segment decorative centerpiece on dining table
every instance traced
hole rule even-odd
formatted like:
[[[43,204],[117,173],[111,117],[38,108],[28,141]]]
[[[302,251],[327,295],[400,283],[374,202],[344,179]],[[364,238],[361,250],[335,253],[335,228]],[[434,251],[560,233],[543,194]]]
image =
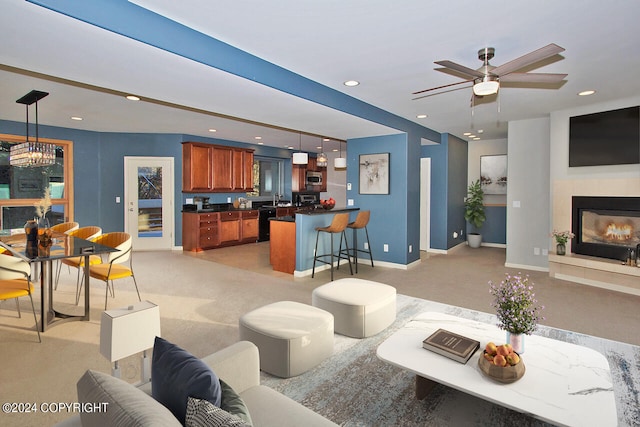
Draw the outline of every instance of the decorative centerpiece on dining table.
[[[490,293],[494,298],[492,305],[496,310],[498,321],[498,327],[507,332],[507,343],[511,345],[516,352],[520,354],[524,353],[524,336],[532,334],[537,328],[538,322],[545,319],[541,313],[545,306],[539,305],[528,276],[519,274],[513,276],[507,273],[505,279],[498,284],[489,281]]]
[[[556,255],[565,255],[566,251],[566,245],[568,240],[575,237],[574,233],[567,230],[565,231],[561,231],[553,230],[551,236],[555,238],[556,242]]]
[[[39,256],[48,256],[50,248],[53,242],[52,233],[49,222],[46,216],[47,213],[50,209],[52,204],[50,194],[50,189],[46,188],[44,192],[43,198],[34,204],[36,212],[38,218],[37,222],[38,226],[37,228],[38,252]]]

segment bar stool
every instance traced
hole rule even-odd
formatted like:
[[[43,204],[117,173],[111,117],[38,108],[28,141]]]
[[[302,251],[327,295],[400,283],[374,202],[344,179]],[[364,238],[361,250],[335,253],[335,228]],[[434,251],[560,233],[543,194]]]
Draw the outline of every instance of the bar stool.
[[[351,274],[354,275],[349,256],[343,257],[340,249],[335,255],[334,251],[333,234],[340,234],[340,248],[342,247],[342,241],[344,237],[345,245],[348,249],[348,246],[345,231],[349,221],[349,214],[345,213],[335,214],[330,226],[324,227],[316,227],[317,232],[312,273],[312,278],[314,278],[316,262],[320,262],[325,264],[329,264],[331,269],[331,281],[333,281],[333,267],[334,257],[338,257],[338,263],[337,267],[339,269],[340,259],[347,259],[350,269]],[[330,248],[330,253],[318,255],[318,240],[321,232],[325,232],[330,234],[331,243]],[[331,258],[330,263],[322,258],[329,257]]]
[[[372,256],[367,227],[370,217],[370,211],[360,211],[357,216],[355,221],[348,224],[347,227],[353,230],[353,248],[350,250],[349,248],[345,249],[340,248],[340,254],[345,253],[350,257],[352,251],[353,253],[356,275],[358,272],[358,252],[368,253],[371,261],[371,266],[374,267],[374,264]],[[357,241],[357,231],[364,228],[367,240],[367,249],[359,249]]]

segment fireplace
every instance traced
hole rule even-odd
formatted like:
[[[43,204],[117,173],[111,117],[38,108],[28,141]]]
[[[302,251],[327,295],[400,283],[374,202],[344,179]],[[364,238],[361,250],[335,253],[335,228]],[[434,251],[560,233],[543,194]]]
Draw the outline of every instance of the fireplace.
[[[640,243],[640,197],[596,197],[574,196],[572,200],[572,231],[575,235],[571,247],[572,253],[620,260],[626,260],[630,249],[635,249]]]

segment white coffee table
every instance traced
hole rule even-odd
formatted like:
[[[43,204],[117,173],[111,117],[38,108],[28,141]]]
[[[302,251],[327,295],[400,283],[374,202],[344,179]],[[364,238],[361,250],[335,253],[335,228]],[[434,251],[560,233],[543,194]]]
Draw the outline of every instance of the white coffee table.
[[[381,360],[416,374],[418,398],[422,398],[432,381],[448,386],[474,396],[557,425],[578,426],[594,425],[603,426],[617,426],[617,416],[612,381],[608,362],[603,355],[589,348],[539,336],[527,336],[523,358],[527,371],[519,381],[509,384],[503,384],[486,377],[478,368],[478,359],[489,340],[501,345],[505,340],[505,332],[493,325],[435,312],[428,312],[419,315],[384,341],[377,349],[377,355]],[[481,347],[465,365],[422,348],[422,341],[440,327],[480,341]]]

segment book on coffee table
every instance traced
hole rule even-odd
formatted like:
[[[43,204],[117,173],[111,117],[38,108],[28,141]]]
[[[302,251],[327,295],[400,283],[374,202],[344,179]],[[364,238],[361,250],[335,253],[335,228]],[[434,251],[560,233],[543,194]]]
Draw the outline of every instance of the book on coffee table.
[[[423,341],[423,347],[428,350],[450,358],[461,363],[466,363],[479,347],[481,342],[443,329],[439,329]]]

